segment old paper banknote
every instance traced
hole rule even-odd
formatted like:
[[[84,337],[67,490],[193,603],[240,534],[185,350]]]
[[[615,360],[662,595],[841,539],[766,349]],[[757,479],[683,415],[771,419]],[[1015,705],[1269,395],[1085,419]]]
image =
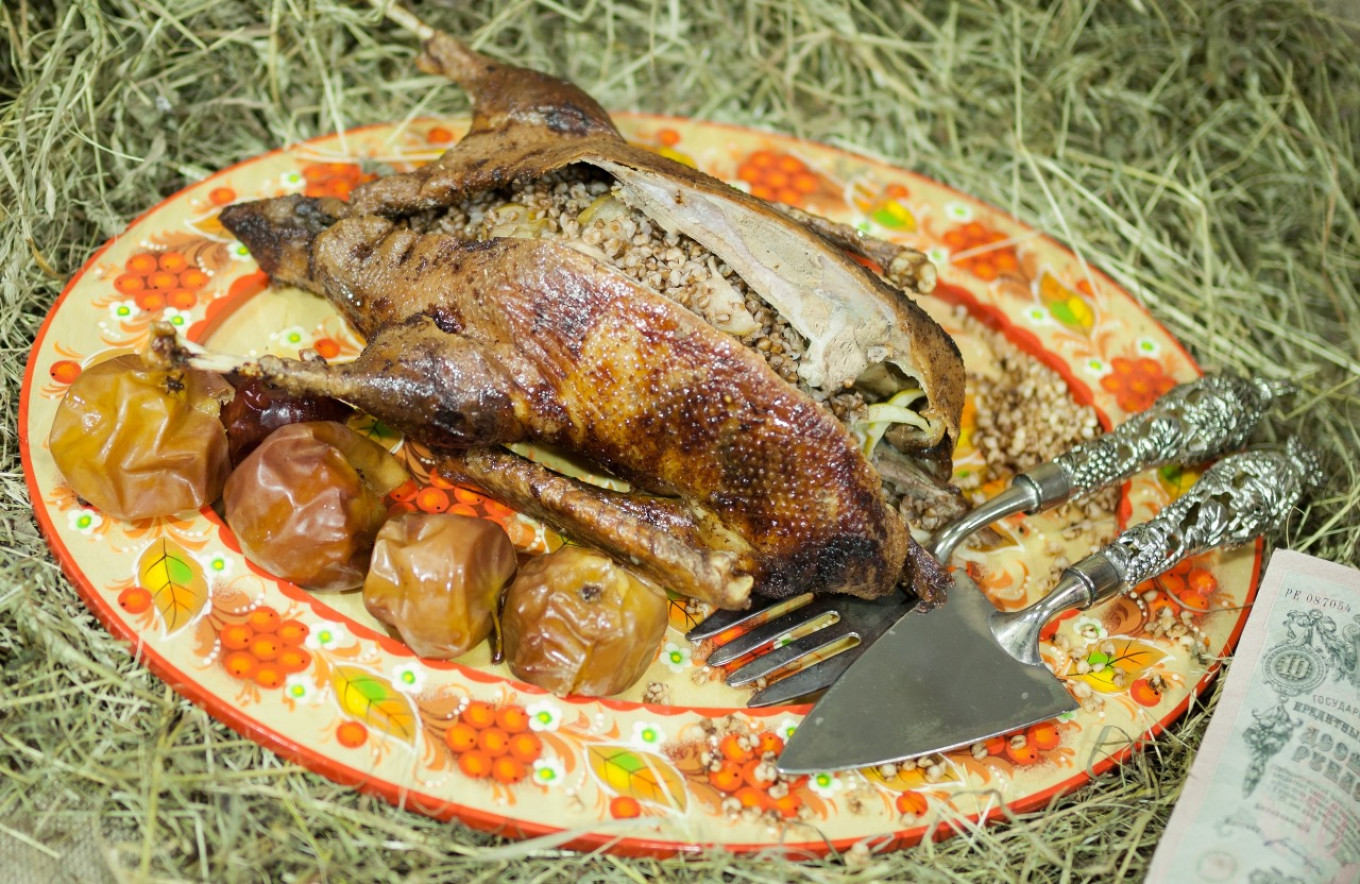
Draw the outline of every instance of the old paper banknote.
[[[1317,882],[1360,882],[1360,615],[1360,571],[1282,549],[1274,553],[1229,672],[1220,701],[1148,875],[1148,882],[1244,882],[1248,884],[1313,884]]]

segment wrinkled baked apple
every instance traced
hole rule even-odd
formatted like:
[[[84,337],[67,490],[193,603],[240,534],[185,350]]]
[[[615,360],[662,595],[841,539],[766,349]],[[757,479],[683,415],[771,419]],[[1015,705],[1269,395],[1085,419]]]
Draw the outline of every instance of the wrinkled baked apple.
[[[229,471],[227,437],[218,419],[223,400],[231,399],[232,389],[220,375],[191,368],[164,368],[149,366],[139,355],[127,354],[103,361],[85,370],[72,384],[59,405],[48,443],[57,466],[74,492],[99,510],[118,519],[135,520],[195,510],[219,498]]]
[[[664,595],[600,553],[570,545],[525,563],[507,591],[501,618],[506,659],[516,677],[562,696],[569,694],[604,696],[620,693],[639,679],[654,657],[667,625],[667,602]]]
[[[506,532],[498,524],[479,518],[450,514],[407,513],[387,521],[378,534],[363,589],[364,606],[375,618],[394,627],[407,646],[419,656],[437,659],[453,659],[466,653],[491,634],[501,592],[517,568],[516,552]]]
[[[339,423],[320,421],[288,425],[273,432],[232,473],[224,489],[225,518],[249,560],[275,575],[312,590],[344,590],[362,586],[376,535],[388,516],[383,496],[407,479],[405,470],[395,458],[377,444]]]

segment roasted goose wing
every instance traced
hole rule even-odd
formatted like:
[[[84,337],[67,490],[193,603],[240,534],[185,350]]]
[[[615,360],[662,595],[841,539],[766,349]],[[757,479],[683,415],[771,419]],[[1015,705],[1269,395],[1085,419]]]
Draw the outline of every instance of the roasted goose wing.
[[[727,529],[714,515],[680,499],[609,491],[562,476],[518,455],[493,447],[477,447],[447,455],[439,461],[439,470],[450,478],[479,488],[498,500],[506,501],[525,514],[551,523],[578,542],[602,550],[663,587],[723,608],[743,608],[761,564],[748,541]]]

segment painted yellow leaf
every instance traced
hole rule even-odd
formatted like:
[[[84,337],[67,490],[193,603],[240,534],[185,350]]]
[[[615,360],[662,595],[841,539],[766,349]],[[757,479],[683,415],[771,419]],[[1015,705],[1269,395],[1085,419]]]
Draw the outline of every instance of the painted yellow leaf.
[[[356,412],[346,422],[350,428],[361,435],[365,436],[389,451],[394,451],[404,438],[400,431],[367,414]]]
[[[1126,690],[1128,685],[1142,675],[1166,655],[1162,649],[1133,639],[1114,639],[1113,644],[1114,650],[1112,654],[1106,654],[1100,651],[1098,645],[1093,645],[1085,660],[1093,667],[1091,672],[1075,675],[1079,679],[1086,682],[1093,688],[1103,693],[1119,693]],[[1122,683],[1117,685],[1115,681],[1117,671],[1122,674]],[[1101,671],[1094,671],[1098,665]]]
[[[880,187],[871,186],[868,182],[858,181],[853,184],[851,199],[856,208],[881,226],[895,230],[913,232],[917,229],[917,222],[912,212],[901,200],[909,195],[905,188],[896,184]]]
[[[137,573],[139,583],[149,591],[167,634],[172,634],[186,626],[203,610],[208,598],[208,586],[201,567],[184,549],[172,541],[163,538],[150,545],[139,558]]]
[[[1095,316],[1093,309],[1082,295],[1066,287],[1051,274],[1045,271],[1039,281],[1039,293],[1041,301],[1055,319],[1070,329],[1087,336],[1094,326]]]
[[[684,812],[687,804],[687,794],[682,778],[667,761],[659,756],[622,747],[590,746],[587,754],[591,769],[605,787],[616,793]]]
[[[198,230],[214,238],[221,238],[227,236],[219,217],[219,213],[215,212],[202,218],[189,221],[189,224]]]
[[[409,699],[394,689],[389,681],[366,670],[352,666],[335,666],[332,671],[331,682],[338,704],[348,714],[372,726],[409,744],[414,743],[417,727],[416,714]]]
[[[1177,465],[1169,465],[1159,468],[1156,472],[1157,481],[1172,499],[1178,497],[1194,484],[1198,479],[1202,471],[1189,467],[1184,467]]]
[[[883,226],[891,229],[912,232],[916,231],[917,223],[915,217],[908,208],[898,201],[890,199],[886,199],[870,214],[874,221]]]

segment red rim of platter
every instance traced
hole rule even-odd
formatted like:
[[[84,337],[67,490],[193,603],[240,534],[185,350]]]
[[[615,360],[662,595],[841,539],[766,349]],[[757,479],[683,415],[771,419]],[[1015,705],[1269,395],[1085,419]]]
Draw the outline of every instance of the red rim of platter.
[[[284,732],[260,710],[242,708],[222,686],[222,667],[198,663],[191,668],[162,647],[169,635],[156,636],[152,618],[134,624],[106,584],[112,575],[88,566],[86,550],[72,550],[74,528],[62,529],[56,517],[75,511],[52,497],[59,483],[45,446],[50,414],[41,426],[30,425],[35,401],[46,415],[55,405],[61,387],[38,389],[40,366],[107,355],[107,350],[72,355],[48,334],[84,303],[71,295],[100,284],[113,293],[102,258],[126,238],[151,234],[158,216],[186,204],[211,209],[212,195],[291,158],[345,160],[354,142],[368,147],[367,156],[406,162],[432,159],[467,122],[460,120],[415,120],[404,127],[372,126],[323,137],[246,160],[173,195],[131,222],[126,233],[101,247],[67,285],[40,329],[27,366],[19,408],[20,448],[36,517],[65,573],[109,633],[129,643],[133,654],[175,690],[248,738],[339,783],[380,795],[399,806],[511,837],[546,836],[564,846],[630,855],[666,855],[718,846],[738,853],[778,849],[793,855],[822,855],[863,841],[876,850],[910,846],[925,837],[945,838],[967,822],[947,820],[937,827],[884,812],[864,814],[823,834],[824,818],[778,826],[732,826],[720,811],[684,818],[673,801],[687,784],[652,771],[661,801],[641,803],[652,813],[636,819],[611,820],[600,796],[572,818],[530,819],[502,796],[466,795],[484,784],[457,780],[440,795],[384,775],[355,765],[331,739],[306,739]],[[687,162],[698,156],[701,169],[753,189],[768,185],[756,160],[791,157],[808,175],[800,195],[809,207],[932,253],[942,277],[936,295],[919,300],[947,325],[950,305],[960,306],[1062,376],[1078,402],[1094,405],[1104,425],[1123,418],[1127,403],[1098,380],[1111,374],[1113,358],[1079,363],[1082,333],[1093,342],[1099,331],[1085,313],[1108,312],[1102,354],[1117,352],[1158,364],[1166,378],[1183,381],[1201,373],[1186,351],[1116,284],[1059,244],[991,207],[925,178],[843,150],[733,126],[642,114],[618,114],[616,120],[627,137]],[[1003,802],[957,815],[973,822],[1037,809],[1113,767],[1180,716],[1217,671],[1214,664],[1171,671],[1183,677],[1159,708],[1138,713],[1137,738],[1110,752],[1090,747],[1079,762],[1075,748],[1038,782],[1022,782],[1029,769],[997,774]],[[464,664],[421,661],[426,670],[460,681],[465,692],[487,700],[482,688],[530,701],[540,697],[601,720],[606,713],[646,716],[668,724],[738,713],[753,724],[768,726],[801,716],[808,706],[752,710],[728,706],[665,706],[606,699],[552,698],[537,689]],[[1206,657],[1217,661],[1235,646],[1257,584],[1262,551],[1259,542],[1254,549],[1211,559],[1206,567],[1231,589],[1233,609],[1219,613]],[[201,338],[264,287],[251,261],[241,263],[228,292],[183,313],[191,337]],[[398,641],[344,616],[313,595],[270,577],[268,587],[315,621],[343,621],[356,640],[391,654],[411,656]],[[1142,477],[1125,486],[1118,513],[1120,523],[1146,518],[1167,496]],[[970,266],[965,255],[1007,251],[1033,264],[1014,272]],[[941,225],[951,224],[974,239],[954,255],[940,252]],[[580,781],[607,797],[611,788],[580,761]],[[231,536],[210,509],[199,515],[228,548]],[[514,788],[534,789],[520,800],[548,794],[538,783],[520,782]],[[215,211],[197,212],[198,230],[210,230]],[[852,816],[832,799],[823,805],[842,818]],[[1055,352],[1053,341],[1060,339],[1078,350]],[[1023,307],[1026,288],[1036,307]],[[412,737],[413,766],[421,759]],[[423,746],[437,755],[443,745]]]

